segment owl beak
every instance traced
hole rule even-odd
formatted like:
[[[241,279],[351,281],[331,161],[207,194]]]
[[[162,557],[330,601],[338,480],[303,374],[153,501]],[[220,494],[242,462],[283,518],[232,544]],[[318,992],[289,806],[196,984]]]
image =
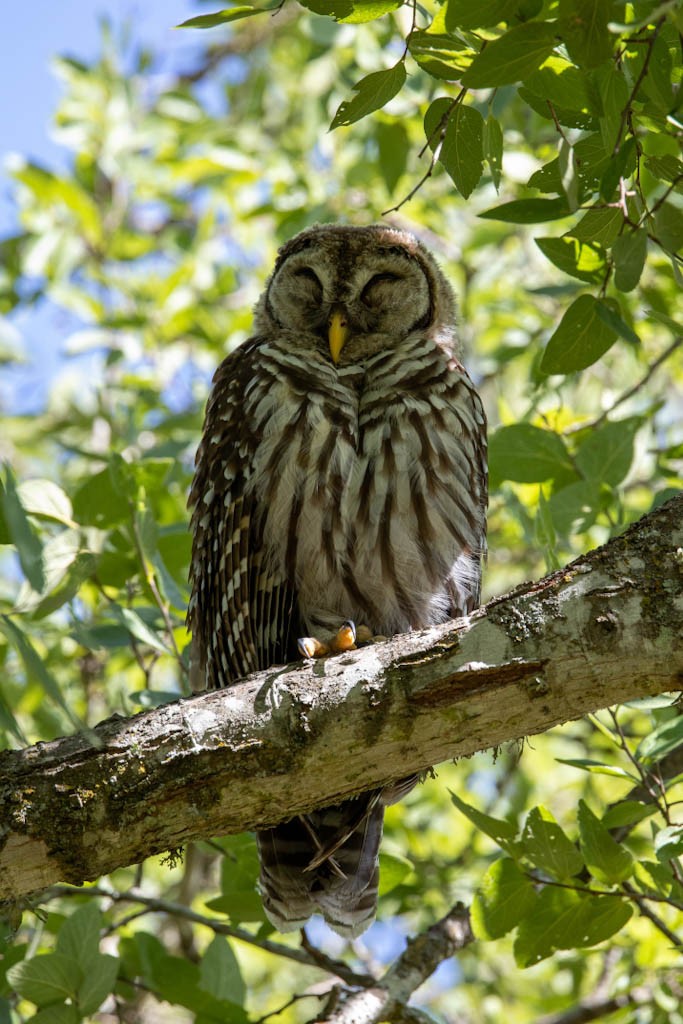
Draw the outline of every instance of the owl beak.
[[[328,339],[331,356],[334,363],[338,363],[341,351],[347,339],[348,333],[348,316],[344,307],[342,304],[336,303],[332,307],[328,323]]]

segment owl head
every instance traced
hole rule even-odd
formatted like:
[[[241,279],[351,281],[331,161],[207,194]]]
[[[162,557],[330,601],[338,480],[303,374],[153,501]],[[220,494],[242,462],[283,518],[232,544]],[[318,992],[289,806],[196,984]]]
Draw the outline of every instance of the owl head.
[[[431,338],[451,354],[459,356],[455,330],[455,301],[451,288],[428,250],[410,233],[382,225],[361,227],[318,224],[301,232],[280,249],[273,271],[255,310],[256,333],[272,336],[273,332],[287,332],[287,342],[294,350],[304,350],[341,367],[358,363],[411,337]]]

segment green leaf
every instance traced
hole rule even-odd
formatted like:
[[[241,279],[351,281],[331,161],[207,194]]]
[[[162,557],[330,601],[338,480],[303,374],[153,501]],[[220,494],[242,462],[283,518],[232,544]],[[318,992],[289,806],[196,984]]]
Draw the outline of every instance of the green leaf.
[[[660,180],[670,184],[675,184],[675,191],[683,192],[683,162],[672,154],[664,154],[660,156],[647,156],[644,161],[648,171]]]
[[[30,1018],[30,1024],[79,1024],[83,1019],[75,1005],[71,1004],[57,1004],[56,1003],[47,1006],[37,1012],[34,1016]]]
[[[482,812],[468,804],[453,792],[449,790],[452,801],[456,808],[468,818],[476,828],[495,841],[505,852],[510,852],[515,846],[517,829],[514,824],[505,820],[497,819]]]
[[[600,247],[566,235],[560,238],[544,237],[534,239],[536,244],[550,261],[562,271],[589,283],[600,283],[604,278],[606,264],[604,251]]]
[[[99,209],[93,197],[73,179],[62,178],[35,164],[23,161],[12,172],[12,176],[29,188],[44,204],[68,209],[75,219],[79,227],[92,245],[99,246],[102,240],[102,228]]]
[[[652,762],[659,760],[676,750],[683,744],[683,716],[679,716],[663,723],[641,741],[636,751],[636,759]]]
[[[618,485],[627,476],[633,460],[635,435],[642,425],[642,420],[638,417],[631,418],[607,423],[597,429],[593,429],[579,447],[576,454],[576,464],[585,477],[598,483],[603,482],[613,486]]]
[[[537,868],[559,880],[565,880],[583,871],[584,863],[582,856],[550,813],[544,807],[536,807],[529,812],[521,839],[522,850],[527,859]]]
[[[494,186],[498,190],[500,185],[502,170],[503,142],[503,133],[500,123],[493,115],[489,115],[484,126],[483,142],[484,156],[488,164]]]
[[[655,835],[654,844],[655,851],[658,861],[664,862],[679,857],[683,854],[683,825],[675,825],[663,828]]]
[[[28,514],[70,526],[74,525],[71,501],[65,492],[56,484],[50,480],[44,479],[30,479],[24,481],[17,486],[17,490],[21,503]]]
[[[640,339],[633,329],[620,317],[620,307],[616,299],[610,297],[606,299],[598,301],[596,307],[597,314],[602,321],[619,336],[628,341],[635,346],[640,346]]]
[[[556,30],[553,23],[532,21],[516,26],[497,39],[489,43],[474,60],[470,68],[461,79],[461,84],[467,88],[491,88],[514,83],[524,79],[541,65],[553,50],[556,42]]]
[[[633,873],[634,864],[632,855],[610,835],[609,831],[583,800],[579,800],[578,820],[581,850],[586,864],[593,875],[600,880],[610,884],[622,882]]]
[[[402,4],[404,0],[351,0],[352,11],[345,15],[336,17],[340,22],[357,24],[366,23],[381,17],[399,8]]]
[[[2,684],[0,680],[0,728],[17,740],[20,747],[27,747],[32,744],[16,719],[10,706],[2,690]]]
[[[256,885],[259,872],[259,860],[253,835],[245,834],[226,838],[220,841],[226,853],[221,868],[221,896],[206,903],[208,908],[227,915],[233,924],[256,922],[262,923],[266,920],[261,899],[257,891]]]
[[[620,828],[636,824],[657,811],[656,806],[633,800],[623,800],[609,808],[603,816],[602,823],[608,829]]]
[[[224,9],[213,13],[193,17],[179,24],[176,28],[185,28],[206,29],[215,27],[276,9],[280,4],[273,4],[268,7],[256,7],[252,5],[241,5]]]
[[[647,233],[645,229],[639,229],[627,233],[617,238],[613,243],[612,250],[615,266],[614,284],[622,292],[630,292],[638,285],[644,267],[647,250]]]
[[[601,493],[600,488],[595,482],[580,480],[554,490],[548,502],[550,512],[557,531],[564,536],[570,537],[589,529],[595,522],[598,514],[601,510]]]
[[[331,17],[340,22],[351,23],[365,23],[378,18],[397,9],[401,6],[402,0],[299,0],[302,6],[318,14]]]
[[[43,547],[39,536],[27,517],[27,512],[18,493],[14,476],[9,466],[5,466],[4,480],[0,481],[0,494],[4,515],[11,539],[17,550],[22,571],[35,591],[42,591],[45,585],[45,576],[43,562]]]
[[[683,333],[683,322],[674,319],[658,310],[648,307],[645,311],[648,317],[655,320],[668,328],[673,336],[677,337]]]
[[[76,491],[73,497],[73,515],[76,521],[84,525],[91,525],[103,528],[126,521],[130,516],[130,504],[127,498],[115,485],[110,467],[106,467],[86,480]]]
[[[379,894],[383,895],[400,885],[410,875],[413,870],[413,865],[411,861],[405,857],[399,856],[381,851],[379,855],[380,873]]]
[[[83,729],[84,725],[64,699],[57,682],[49,671],[33,646],[27,634],[7,615],[0,615],[0,630],[16,649],[23,663],[28,676],[38,681],[47,695],[63,712],[74,727],[79,731]]]
[[[559,11],[561,19],[557,27],[571,58],[580,67],[593,68],[612,58],[612,44],[608,28],[608,24],[612,9],[611,0],[561,0]]]
[[[621,930],[633,915],[633,907],[627,900],[607,895],[605,896],[582,896],[582,905],[579,912],[574,921],[575,931],[571,934],[571,938],[579,937],[575,945],[579,948],[592,946],[604,941]]]
[[[582,295],[575,300],[566,311],[559,325],[549,341],[540,364],[541,373],[549,374],[569,374],[585,368],[596,362],[614,343],[618,335],[616,331],[605,323],[598,313],[599,301],[590,295]]]
[[[631,135],[621,142],[617,152],[608,157],[601,174],[599,188],[601,198],[607,203],[611,203],[622,179],[627,179],[633,172],[635,168],[637,157],[636,141]]]
[[[544,119],[555,122],[568,127],[577,128],[588,131],[595,131],[598,126],[597,118],[592,114],[586,111],[566,108],[556,104],[549,103],[548,99],[540,96],[524,86],[519,86],[517,91],[519,98]],[[580,171],[584,169],[580,166]]]
[[[669,46],[663,37],[660,35],[650,40],[652,48],[646,76],[642,83],[642,87],[658,109],[667,114],[675,108],[675,98],[673,80],[673,67]]]
[[[12,966],[7,973],[8,981],[20,996],[30,1000],[40,1007],[56,1002],[61,1002],[69,998],[74,999],[83,978],[83,973],[77,962],[71,958],[58,953],[52,953],[37,956]]]
[[[559,949],[573,949],[594,945],[610,937],[623,928],[632,915],[633,909],[624,899],[611,896],[592,896],[578,893],[572,890],[549,887],[542,890],[532,911],[520,922],[514,946],[515,960],[520,967],[528,967],[546,958]]]
[[[449,81],[457,80],[470,66],[478,52],[454,36],[418,30],[411,33],[408,44],[410,52],[415,61],[431,76]]]
[[[199,988],[206,992],[218,1000],[231,1002],[241,1006],[246,996],[246,987],[241,975],[239,965],[231,946],[225,937],[216,935],[207,948],[200,965]]]
[[[352,124],[374,111],[383,107],[399,92],[405,82],[406,72],[404,63],[400,61],[391,68],[369,74],[354,86],[355,95],[351,100],[343,101],[340,105],[331,123],[331,129]]]
[[[476,937],[488,940],[501,937],[517,926],[520,920],[527,915],[536,902],[536,897],[533,885],[512,860],[507,857],[493,862],[484,876],[472,904],[472,927]]]
[[[341,20],[353,13],[354,7],[354,0],[298,0],[301,6],[318,14],[330,17],[336,20]]]
[[[582,241],[599,244],[606,248],[610,246],[618,236],[624,222],[623,212],[619,209],[609,208],[588,210],[578,223],[572,229],[572,236]]]
[[[672,253],[679,253],[683,247],[683,212],[671,202],[665,202],[656,210],[654,218],[654,232],[656,239],[665,250]]]
[[[557,758],[558,763],[564,764],[584,770],[592,774],[598,774],[625,779],[632,781],[638,781],[636,776],[620,767],[606,764],[589,759],[575,759]]]
[[[439,159],[463,197],[468,198],[480,180],[483,168],[483,130],[484,124],[482,116],[477,110],[459,103],[455,108],[449,118],[439,155]]]
[[[454,100],[446,97],[438,97],[429,106],[424,117],[424,128],[425,138],[434,152],[444,137],[449,117],[455,106]]]
[[[497,486],[499,482],[506,479],[524,483],[539,483],[574,471],[563,440],[558,434],[524,423],[498,428],[490,438],[489,447],[489,464],[492,486]]]
[[[638,861],[635,866],[634,880],[642,892],[653,892],[666,897],[670,895],[674,878],[668,862],[659,863],[655,861]]]
[[[563,946],[571,932],[573,923],[581,907],[581,897],[574,890],[546,887],[538,894],[534,907],[519,924],[513,948],[516,964],[522,968],[529,967],[550,956]]]
[[[118,975],[120,959],[111,955],[98,953],[89,960],[84,980],[79,988],[77,997],[78,1007],[82,1014],[87,1015],[95,1013],[113,989]]]
[[[182,591],[169,571],[160,553],[158,545],[156,521],[152,510],[148,507],[135,513],[136,530],[144,557],[149,563],[154,571],[163,597],[176,609],[185,610],[188,602],[188,593]]]
[[[52,612],[74,597],[84,580],[92,575],[97,565],[97,556],[92,552],[82,549],[83,539],[79,530],[65,530],[55,536],[49,538],[43,549],[43,563],[45,578],[43,592],[37,592],[27,583],[20,589],[15,605],[15,612],[32,612],[35,618],[42,617]]]
[[[109,607],[108,611],[111,618],[125,627],[131,635],[143,643],[164,654],[172,653],[161,637],[148,626],[136,611],[130,608],[125,608],[113,602]]]
[[[575,111],[592,112],[592,105],[587,86],[586,76],[570,62],[559,56],[552,55],[546,60],[543,66],[525,78],[525,87],[544,101],[549,102],[555,107]]]
[[[541,199],[537,198],[514,200],[478,214],[481,218],[521,224],[540,223],[560,219],[569,215],[570,211],[566,197],[555,199]]]
[[[475,4],[468,0],[447,0],[445,20],[446,27],[449,32],[453,32],[459,29],[474,29],[494,26],[503,21],[507,21],[517,12],[518,0],[483,0]]]
[[[102,916],[100,910],[94,902],[89,902],[74,911],[65,921],[60,929],[55,947],[57,952],[77,962],[82,969],[87,972],[91,962],[99,955],[100,932],[102,925]]]
[[[623,124],[624,112],[628,103],[630,91],[623,73],[611,63],[597,70],[595,75],[603,110],[603,115],[599,120],[604,149],[608,155],[612,154],[619,138],[623,135]]]

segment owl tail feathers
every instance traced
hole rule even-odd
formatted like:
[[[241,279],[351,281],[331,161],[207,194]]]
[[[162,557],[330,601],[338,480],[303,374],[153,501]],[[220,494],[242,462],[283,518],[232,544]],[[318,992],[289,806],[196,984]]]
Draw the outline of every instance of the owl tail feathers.
[[[319,912],[335,931],[345,937],[355,937],[367,929],[374,919],[376,913],[379,877],[378,855],[382,832],[384,809],[375,792],[301,817],[256,834],[261,862],[260,887],[265,911],[272,924],[281,932],[301,929],[312,914]]]

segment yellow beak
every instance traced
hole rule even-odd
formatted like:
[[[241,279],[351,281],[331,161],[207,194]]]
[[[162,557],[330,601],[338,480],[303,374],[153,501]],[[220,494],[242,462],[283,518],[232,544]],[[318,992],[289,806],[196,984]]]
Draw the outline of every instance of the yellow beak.
[[[341,304],[333,306],[328,324],[328,338],[330,351],[334,364],[338,363],[341,351],[347,339],[348,331],[348,320],[346,312]]]

